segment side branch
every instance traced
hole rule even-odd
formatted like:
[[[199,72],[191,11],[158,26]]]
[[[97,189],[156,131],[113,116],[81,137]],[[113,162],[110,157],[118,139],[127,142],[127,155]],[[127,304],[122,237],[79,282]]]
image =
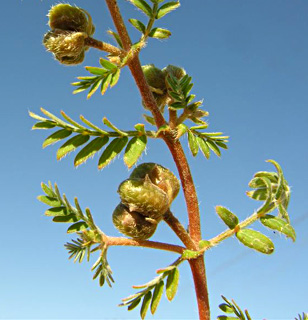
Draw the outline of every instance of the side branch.
[[[105,236],[104,239],[106,245],[109,246],[128,246],[143,247],[162,250],[173,252],[181,254],[184,252],[185,248],[177,245],[175,245],[164,243],[154,241],[130,239],[122,237],[115,237]]]
[[[99,50],[107,52],[117,56],[121,56],[121,57],[125,56],[125,52],[116,47],[112,45],[95,39],[90,37],[89,37],[85,39],[85,45],[90,47],[95,48]]]

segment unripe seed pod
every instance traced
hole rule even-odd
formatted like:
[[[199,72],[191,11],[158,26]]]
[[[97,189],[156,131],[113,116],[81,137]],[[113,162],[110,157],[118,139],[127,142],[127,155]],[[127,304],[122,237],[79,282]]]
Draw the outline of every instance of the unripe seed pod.
[[[135,239],[145,240],[151,237],[155,232],[157,227],[157,223],[153,220],[146,217],[137,212],[130,212],[127,207],[120,203],[116,208],[113,213],[113,222],[116,228],[122,233],[126,235]]]
[[[93,34],[95,29],[92,23],[91,17],[88,12],[78,7],[70,6],[72,5],[66,4],[61,3],[56,5],[51,8],[48,14],[49,20],[49,25],[52,30],[56,29],[67,30],[65,31],[85,32],[89,35]]]
[[[162,70],[165,75],[166,78],[167,74],[171,74],[171,75],[179,80],[185,76],[186,75],[186,71],[183,68],[172,65],[169,65]]]
[[[128,179],[122,182],[119,187],[118,190],[122,203],[128,207],[130,211],[135,211],[140,213],[143,215],[156,220],[159,220],[167,210],[169,206],[169,197],[164,191],[154,184],[153,184],[148,176],[143,179]]]
[[[84,58],[84,52],[86,48],[84,42],[85,38],[87,38],[87,34],[82,32],[70,32],[58,30],[54,31],[51,31],[45,34],[43,41],[43,43],[47,50],[53,53],[56,59],[65,64],[77,64],[82,62]]]
[[[143,163],[136,167],[131,174],[129,178],[133,179],[137,178],[141,179],[145,178],[148,174],[150,180],[167,194],[169,199],[169,207],[171,202],[175,199],[179,192],[180,188],[180,184],[178,180],[174,174],[168,169],[160,165],[153,163]]]
[[[83,51],[80,55],[76,56],[60,56],[56,55],[54,56],[56,60],[58,60],[61,64],[70,65],[75,65],[79,64],[83,62],[85,57],[85,52]]]
[[[163,95],[166,90],[165,77],[164,73],[160,69],[156,68],[154,64],[148,64],[150,65],[146,65],[142,66],[142,69],[148,84],[150,86],[154,89],[158,89],[159,90],[155,91],[157,94],[161,94]],[[161,93],[159,91],[160,89]]]

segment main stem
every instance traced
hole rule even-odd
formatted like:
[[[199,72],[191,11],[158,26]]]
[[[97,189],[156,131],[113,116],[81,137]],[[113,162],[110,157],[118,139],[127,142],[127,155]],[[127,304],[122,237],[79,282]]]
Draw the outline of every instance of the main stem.
[[[177,167],[180,177],[182,185],[188,213],[189,221],[189,234],[194,245],[193,249],[198,250],[198,243],[201,239],[200,216],[197,197],[195,188],[189,166],[182,147],[179,141],[175,139],[172,133],[166,133],[163,137],[172,155]],[[210,320],[210,314],[208,294],[205,270],[204,257],[201,256],[197,258],[189,261],[194,281],[200,320]],[[155,120],[157,127],[159,128],[166,123],[164,118],[157,106],[156,102],[144,76],[139,59],[137,54],[129,61],[128,65],[139,89],[140,93],[145,105],[151,112]],[[105,0],[112,18],[125,50],[129,51],[132,44],[117,4],[117,0]]]

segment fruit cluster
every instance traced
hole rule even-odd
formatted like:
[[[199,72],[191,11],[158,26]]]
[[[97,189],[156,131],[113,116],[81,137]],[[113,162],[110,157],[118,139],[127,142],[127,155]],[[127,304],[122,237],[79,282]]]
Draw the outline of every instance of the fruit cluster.
[[[154,64],[151,64],[142,66],[142,69],[148,84],[149,85],[158,106],[159,107],[163,107],[167,104],[169,96],[168,94],[167,87],[166,79],[169,74],[179,80],[186,75],[186,71],[182,68],[176,66],[170,65],[162,69],[156,68]]]
[[[62,3],[56,5],[51,8],[48,15],[49,19],[49,25],[51,30],[44,35],[43,43],[47,50],[53,53],[56,60],[63,64],[70,65],[79,64],[84,60],[85,52],[88,48],[85,44],[85,39],[93,34],[95,30],[91,17],[88,12],[81,8]]]
[[[122,233],[135,239],[145,240],[151,237],[156,230],[158,223],[162,220],[164,215],[177,195],[180,189],[180,185],[178,180],[172,172],[160,165],[153,163],[144,163],[135,168],[128,179],[122,182],[118,188],[118,192],[122,201],[116,208],[113,213],[113,222],[116,228]]]

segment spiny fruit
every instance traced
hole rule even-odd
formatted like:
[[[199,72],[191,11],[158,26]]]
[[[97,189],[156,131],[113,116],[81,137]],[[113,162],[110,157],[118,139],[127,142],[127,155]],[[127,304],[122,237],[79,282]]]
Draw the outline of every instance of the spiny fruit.
[[[135,239],[144,240],[148,239],[155,233],[157,226],[157,222],[154,220],[148,218],[137,212],[131,211],[124,205],[121,202],[115,209],[112,216],[115,227],[122,233],[126,235]]]
[[[149,217],[156,220],[160,219],[167,210],[169,206],[169,197],[164,191],[154,184],[153,184],[148,176],[143,179],[128,179],[122,182],[119,187],[118,190],[122,203],[128,207],[130,211],[135,211],[140,213],[145,216]]]

